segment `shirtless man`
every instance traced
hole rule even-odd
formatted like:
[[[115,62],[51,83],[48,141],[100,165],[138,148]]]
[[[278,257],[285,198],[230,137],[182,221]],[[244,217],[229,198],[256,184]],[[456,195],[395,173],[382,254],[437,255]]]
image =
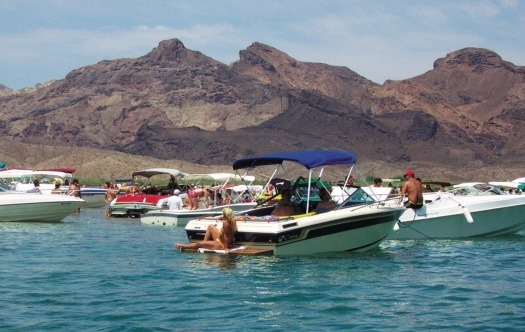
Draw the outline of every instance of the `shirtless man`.
[[[420,181],[416,180],[414,177],[414,172],[408,169],[404,175],[406,181],[401,190],[402,197],[400,201],[401,203],[404,197],[408,197],[408,199],[405,203],[405,207],[415,209],[420,209],[423,205],[423,187]]]
[[[110,217],[111,213],[111,203],[117,196],[120,192],[120,188],[119,188],[112,183],[110,182],[106,182],[106,185],[107,191],[105,195],[106,209],[106,217]]]

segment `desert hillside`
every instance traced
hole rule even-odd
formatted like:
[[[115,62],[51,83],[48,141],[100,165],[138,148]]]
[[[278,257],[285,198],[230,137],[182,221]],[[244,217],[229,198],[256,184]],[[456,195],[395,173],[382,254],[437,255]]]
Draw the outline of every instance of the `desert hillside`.
[[[234,159],[271,152],[311,149],[340,149],[354,151],[358,157],[358,165],[364,174],[388,177],[399,175],[407,168],[415,168],[422,178],[441,180],[505,180],[525,176],[518,166],[525,158],[525,141],[522,130],[525,118],[525,68],[508,62],[491,50],[466,48],[452,52],[435,61],[433,69],[411,79],[376,84],[348,68],[318,63],[302,62],[268,45],[254,43],[240,53],[239,60],[229,66],[198,52],[187,49],[179,39],[161,41],[155,49],[141,57],[107,60],[71,71],[65,78],[27,89],[16,91],[0,86],[0,134],[7,147],[0,152],[0,160],[8,162],[8,166],[37,168],[65,166],[77,168],[78,176],[123,177],[140,168],[161,166],[178,167],[187,172],[216,171],[229,171]]]

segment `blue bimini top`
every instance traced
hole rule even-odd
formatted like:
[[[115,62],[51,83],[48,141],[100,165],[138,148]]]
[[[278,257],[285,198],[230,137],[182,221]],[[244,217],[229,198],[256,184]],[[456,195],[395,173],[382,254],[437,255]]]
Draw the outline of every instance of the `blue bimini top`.
[[[262,155],[263,156],[240,159],[234,162],[233,167],[234,170],[267,165],[274,165],[281,164],[285,161],[295,162],[303,165],[308,169],[330,165],[351,165],[356,163],[356,156],[351,152],[339,150],[312,150],[308,151],[287,152]]]

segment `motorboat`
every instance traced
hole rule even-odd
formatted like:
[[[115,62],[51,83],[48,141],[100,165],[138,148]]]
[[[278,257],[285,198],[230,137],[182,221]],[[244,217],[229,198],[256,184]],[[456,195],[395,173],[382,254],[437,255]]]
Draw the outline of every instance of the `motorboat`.
[[[457,195],[467,195],[471,196],[486,195],[499,195],[507,193],[498,188],[498,186],[492,185],[482,182],[464,182],[466,183],[461,183],[453,185],[452,189],[446,190]]]
[[[34,181],[38,179],[39,185],[39,189],[42,194],[49,195],[55,187],[55,183],[60,183],[60,189],[63,195],[72,195],[73,193],[69,188],[68,184],[72,181],[73,177],[72,172],[76,169],[68,168],[55,168],[57,169],[35,170],[17,170],[17,169],[0,172],[0,178],[6,179],[10,179],[11,187],[20,192],[31,192],[35,189]],[[106,189],[97,187],[81,186],[80,191],[80,195],[85,202],[84,208],[92,208],[104,206],[105,204],[104,197],[105,199]]]
[[[240,212],[249,210],[254,208],[258,204],[255,202],[250,202],[246,203],[236,203],[228,205],[211,206],[207,208],[203,207],[195,210],[190,210],[186,209],[176,210],[163,209],[154,211],[150,211],[140,215],[141,223],[145,225],[181,226],[186,226],[190,220],[201,218],[219,216],[224,208],[227,207],[231,208],[235,212]]]
[[[209,201],[207,205],[203,201],[196,210],[191,210],[187,207],[177,210],[164,209],[146,212],[140,216],[142,224],[149,225],[182,226],[186,226],[190,220],[203,217],[211,217],[220,215],[224,207],[230,207],[234,212],[245,211],[254,208],[257,204],[253,198],[262,188],[262,186],[252,185],[256,177],[248,175],[241,177],[237,174],[227,173],[211,173],[209,174],[188,174],[183,177],[184,181],[195,185],[199,185],[204,183],[208,184],[212,197],[208,197]],[[235,185],[236,181],[244,183]],[[218,201],[219,196],[225,200]]]
[[[521,194],[525,186],[524,184],[520,184],[519,182],[499,181],[492,181],[488,183],[488,184],[495,187],[495,188],[499,188],[500,191],[509,194]]]
[[[396,230],[389,235],[388,239],[394,240],[417,239],[448,239],[496,236],[515,233],[525,227],[525,195],[519,195],[497,194],[492,191],[483,191],[466,185],[457,187],[450,192],[423,193],[425,203],[422,208],[416,210],[408,209],[400,216]]]
[[[85,205],[85,201],[76,197],[64,195],[47,195],[35,193],[24,193],[11,190],[6,185],[0,185],[0,221],[9,222],[60,222],[67,216],[75,212]]]
[[[285,172],[288,167],[292,170],[298,166],[306,168],[309,177],[295,181],[292,187],[298,213],[287,216],[275,216],[270,213],[274,207],[263,202],[253,209],[236,215],[238,231],[235,244],[253,250],[279,255],[308,255],[328,252],[351,251],[364,251],[378,246],[393,230],[398,218],[405,209],[401,206],[389,206],[379,203],[359,187],[333,210],[322,213],[316,213],[316,205],[320,202],[319,191],[327,184],[320,179],[325,168],[350,166],[347,179],[355,166],[356,158],[353,153],[339,150],[312,150],[306,151],[277,153],[241,159],[234,162],[233,167],[236,172],[247,172],[257,167],[276,166],[271,178],[277,174],[277,169]],[[211,224],[220,224],[220,218],[216,218],[191,220],[185,228],[189,241],[196,242],[203,240],[207,227]]]
[[[34,170],[26,169],[2,169],[4,170],[0,170],[0,183],[1,183],[7,186],[11,190],[15,190],[16,186],[20,179],[20,177],[24,175],[33,171]]]
[[[151,168],[138,171],[132,173],[132,178],[135,185],[141,177],[149,180],[153,177],[169,176],[170,180],[167,186],[161,187],[151,187],[144,192],[138,192],[138,186],[134,185],[128,186],[126,194],[116,197],[110,204],[111,212],[111,216],[132,217],[139,218],[141,214],[151,211],[155,211],[168,208],[166,199],[170,197],[169,191],[174,189],[178,186],[177,179],[187,174],[176,169],[164,168]],[[170,183],[174,184],[173,188],[169,188]]]

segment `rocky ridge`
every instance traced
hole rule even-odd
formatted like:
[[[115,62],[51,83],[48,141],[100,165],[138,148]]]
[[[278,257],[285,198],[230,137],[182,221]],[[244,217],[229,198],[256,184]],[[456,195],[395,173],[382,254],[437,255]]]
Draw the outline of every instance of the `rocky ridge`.
[[[65,78],[28,91],[14,93],[4,90],[0,97],[0,135],[14,143],[48,146],[71,146],[123,153],[131,157],[146,156],[168,161],[183,160],[197,165],[230,165],[236,158],[268,152],[320,148],[351,149],[376,175],[391,176],[407,167],[433,171],[426,177],[478,175],[504,177],[523,176],[515,165],[524,159],[525,149],[521,132],[525,112],[525,68],[504,61],[495,53],[486,49],[467,48],[450,53],[435,62],[432,70],[410,79],[376,84],[347,68],[299,61],[276,49],[257,42],[240,52],[240,59],[228,66],[195,51],[186,49],[180,40],[174,39],[162,42],[149,53],[139,58],[104,61],[72,71]],[[0,156],[9,162],[10,156]]]

